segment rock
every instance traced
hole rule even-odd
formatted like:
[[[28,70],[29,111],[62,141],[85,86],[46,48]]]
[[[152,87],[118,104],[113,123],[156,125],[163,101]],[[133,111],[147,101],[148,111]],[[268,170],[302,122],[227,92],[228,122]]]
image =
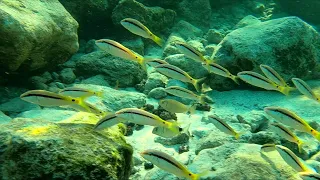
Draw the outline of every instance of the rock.
[[[153,72],[148,75],[148,78],[144,86],[144,90],[143,93],[145,94],[149,94],[149,92],[153,89],[157,88],[158,87],[165,87],[166,83],[167,83],[168,79],[167,77],[157,72]]]
[[[74,82],[76,78],[76,75],[74,73],[72,68],[65,68],[67,69],[63,69],[60,73],[60,79],[63,83],[70,84]]]
[[[171,55],[180,54],[180,51],[176,48],[175,43],[180,42],[185,42],[185,40],[177,35],[173,34],[171,34],[168,39],[163,51],[162,57],[165,58]]]
[[[132,147],[125,141],[122,133],[116,127],[111,130],[99,131],[100,132],[93,131],[93,125],[98,119],[90,120],[90,124],[72,123],[72,122],[60,124],[38,119],[27,119],[20,118],[12,120],[9,124],[0,125],[3,130],[0,134],[0,146],[3,147],[0,156],[3,161],[1,165],[3,179],[22,179],[25,177],[32,179],[66,179],[70,178],[89,179],[128,179],[130,174],[132,159]]]
[[[203,170],[207,170],[214,169],[215,171],[208,174],[207,179],[228,180],[233,180],[235,176],[238,179],[255,179],[272,180],[276,179],[281,180],[298,180],[300,179],[295,171],[287,164],[283,160],[277,151],[272,151],[267,154],[261,154],[260,151],[261,146],[256,144],[234,143],[228,143],[213,149],[208,149],[201,151],[199,155],[195,157],[192,164],[188,167],[195,172],[202,172]]]
[[[186,57],[182,54],[178,54],[174,55],[171,55],[169,56],[165,59],[168,63],[178,67],[185,71],[192,77],[198,79],[202,78],[208,75],[208,71],[203,67],[201,63]]]
[[[265,117],[265,113],[262,111],[256,110],[252,110],[252,111],[242,114],[242,116],[241,123],[245,122],[251,126],[251,132],[254,133],[268,129],[269,125],[269,120]],[[238,121],[240,117],[238,115]]]
[[[246,26],[251,25],[262,22],[257,18],[255,16],[249,15],[245,17],[236,24],[235,29],[241,28]]]
[[[295,2],[288,0],[280,0],[276,2],[281,6],[280,10],[285,12],[291,15],[300,17],[308,22],[312,23],[313,24],[320,24],[320,21],[318,17],[320,16],[320,13],[318,8],[320,5],[320,1],[306,0],[302,2],[300,1]]]
[[[188,152],[189,150],[189,146],[187,145],[182,145],[180,146],[179,147],[179,151],[178,149],[179,154],[181,154],[185,152]]]
[[[145,162],[144,164],[144,168],[147,170],[151,169],[155,166],[150,162]]]
[[[261,145],[266,144],[281,144],[279,135],[278,135],[273,132],[269,130],[268,132],[264,131],[256,132],[258,133],[253,133],[248,142],[253,144],[257,144]]]
[[[137,53],[143,56],[144,54],[144,44],[141,38],[137,38],[133,40],[128,40],[121,43],[123,45],[131,50],[132,50]]]
[[[153,33],[157,34],[160,32],[172,27],[176,17],[176,12],[172,10],[168,9],[164,9],[160,7],[147,7],[140,3],[134,0],[123,0],[116,6],[112,13],[112,20],[115,25],[119,25],[121,20],[128,17],[136,19],[150,29]]]
[[[48,86],[44,83],[46,83],[46,79],[40,76],[32,76],[30,79],[29,77],[28,84],[31,89],[36,89],[47,90],[48,88]]]
[[[201,38],[203,36],[203,32],[202,30],[198,28],[186,21],[182,20],[180,20],[173,28],[172,30],[173,34],[182,38],[185,40],[189,40]]]
[[[209,29],[209,31],[207,33],[205,38],[208,42],[209,43],[217,44],[221,42],[223,39],[225,35],[221,32],[219,30],[213,29]]]
[[[0,112],[0,124],[9,122],[12,118],[6,115],[1,111]]]
[[[28,89],[20,87],[14,86],[0,86],[0,104],[5,103],[9,101],[14,98],[18,97],[25,92],[29,90]]]
[[[21,100],[20,97],[18,97],[13,99],[12,99],[7,102],[0,104],[0,110],[11,117],[13,117],[19,113],[30,110],[36,109],[37,110],[41,108],[37,105]]]
[[[148,6],[157,6],[167,8],[175,9],[179,4],[182,0],[174,0],[176,1],[168,0],[157,1],[151,0],[140,0],[138,1]]]
[[[154,142],[159,143],[165,146],[170,146],[179,144],[183,144],[188,143],[190,137],[185,133],[181,133],[183,134],[180,134],[174,137],[170,138],[163,138],[159,136],[157,137],[155,137]]]
[[[0,28],[0,66],[4,71],[13,72],[17,72],[22,74],[41,69],[51,68],[68,60],[79,48],[77,32],[78,24],[59,2],[58,0],[53,0],[49,2],[37,1],[27,1],[19,0],[15,1],[5,0],[1,2],[0,13],[0,21],[4,23]]]
[[[53,78],[51,74],[47,71],[45,72],[40,76],[44,79],[44,83],[49,83],[53,81]]]
[[[179,2],[178,10],[178,14],[185,20],[199,27],[207,27],[210,23],[211,14],[212,12],[209,0],[199,0],[195,1],[183,0],[180,4]]]
[[[173,113],[169,112],[164,109],[159,105],[158,108],[153,110],[152,113],[159,116],[161,119],[166,120],[177,120],[177,117],[175,113]]]
[[[43,109],[39,109],[27,110],[19,114],[18,115],[17,117],[25,118],[30,119],[43,119],[47,121],[54,122],[59,122],[65,120],[72,119],[72,118],[77,116],[78,118],[78,120],[80,120],[79,116],[87,118],[94,116],[94,115],[84,112],[77,112],[77,111],[70,108],[69,110],[67,109],[57,109],[49,108],[45,108]]]
[[[119,86],[124,87],[132,87],[142,81],[142,79],[146,79],[146,73],[137,62],[129,61],[131,60],[126,60],[109,55],[102,51],[97,51],[82,56],[78,62],[77,60],[76,69],[76,75],[82,75],[86,77],[95,75],[100,74],[104,75],[109,84],[115,84],[115,82],[119,81]]]
[[[117,4],[118,4],[119,0],[108,0],[104,1],[86,0],[59,0],[64,6],[77,21],[81,25],[79,28],[79,34],[80,38],[86,40],[96,38],[96,39],[105,36],[106,32],[108,32],[113,28],[109,26],[112,24],[111,15],[113,10]],[[103,21],[105,23],[100,23]]]
[[[294,77],[304,78],[311,75],[309,72],[312,72],[318,63],[320,58],[320,36],[312,27],[296,17],[286,17],[247,26],[233,31],[226,36],[223,41],[219,44],[220,48],[214,54],[212,58],[216,59],[217,62],[226,68],[233,74],[246,70],[260,72],[259,65],[262,64],[266,64],[274,68],[286,81]]]
[[[167,97],[167,93],[165,91],[163,87],[159,87],[154,89],[153,89],[148,93],[148,97],[156,99],[162,99],[166,97]]]
[[[110,86],[107,80],[107,76],[106,78],[105,76],[100,74],[100,75],[93,76],[89,78],[85,79],[81,81],[81,84],[91,84],[95,85],[104,86],[110,87]]]

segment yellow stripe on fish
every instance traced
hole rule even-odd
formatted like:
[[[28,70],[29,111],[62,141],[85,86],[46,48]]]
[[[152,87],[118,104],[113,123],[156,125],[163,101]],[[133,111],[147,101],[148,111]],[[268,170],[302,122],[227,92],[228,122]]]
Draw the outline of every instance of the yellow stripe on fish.
[[[300,117],[294,113],[286,109],[278,107],[268,107],[264,108],[265,113],[272,117],[273,118],[277,121],[287,126],[289,126],[297,130],[308,133],[312,135],[318,140],[320,141],[320,133],[314,129],[304,120]]]
[[[218,117],[213,115],[209,115],[208,118],[214,120],[212,121],[216,128],[217,128],[221,131],[225,133],[233,136],[237,139],[239,139],[239,137],[244,133],[239,133],[237,132],[223,120]]]
[[[285,147],[280,145],[276,145],[276,150],[278,151],[280,155],[286,163],[294,169],[299,172],[312,172],[312,170],[305,165],[291,150]]]
[[[320,174],[319,174],[315,172],[299,172],[298,174],[300,175],[298,176],[304,180],[320,180]]]
[[[119,117],[114,113],[108,113],[108,114],[101,118],[96,124],[94,128],[94,130],[100,130],[111,127],[112,126],[116,125],[116,124],[125,122],[126,120]]]
[[[164,89],[166,93],[168,93],[178,97],[185,98],[198,101],[199,103],[204,104],[205,104],[205,100],[206,96],[205,94],[201,94],[200,96],[187,89],[183,88],[179,86],[171,86]]]
[[[162,47],[164,45],[164,41],[160,38],[152,33],[147,27],[137,20],[135,19],[130,18],[126,18],[120,21],[121,25],[132,33],[145,38],[153,40],[156,43],[160,46]]]
[[[244,72],[239,72],[237,75],[240,79],[254,86],[262,88],[268,90],[273,90],[278,91],[286,95],[290,94],[289,93],[290,88],[283,87],[276,84],[267,78],[263,76],[260,74],[250,71],[242,71]]]
[[[191,46],[185,43],[179,42],[178,42],[175,44],[179,51],[185,55],[187,57],[196,61],[204,63],[208,64],[206,63],[210,62],[205,58],[204,57],[201,53]]]
[[[186,166],[180,163],[175,159],[169,155],[160,151],[150,149],[140,153],[143,158],[149,161],[161,169],[168,172],[173,174],[179,177],[185,178],[189,180],[197,180],[202,176],[206,174],[207,173],[195,174],[193,173],[189,170],[188,170]]]
[[[272,129],[279,135],[289,141],[297,144],[298,146],[299,152],[301,153],[303,141],[298,138],[292,131],[282,125],[278,123],[272,123],[271,126],[272,124]]]
[[[159,105],[167,111],[174,113],[184,113],[189,112],[190,114],[194,114],[196,109],[196,104],[194,104],[190,106],[188,106],[184,104],[173,99],[164,99],[159,101]]]
[[[131,60],[139,63],[144,70],[146,70],[146,63],[144,57],[143,57],[137,53],[136,53],[119,43],[115,41],[108,39],[99,39],[101,40],[96,40],[95,43],[100,49],[105,51],[114,56],[122,58],[127,60]]]
[[[146,61],[146,63],[154,68],[159,65],[164,64],[168,64],[166,61],[158,59],[150,59]]]
[[[133,123],[143,125],[147,125],[159,127],[165,127],[169,129],[174,132],[179,133],[179,130],[180,128],[176,122],[171,122],[165,121],[158,116],[154,114],[148,112],[141,109],[133,108],[127,108],[119,110],[115,113],[117,116],[126,120]]]
[[[88,111],[90,111],[90,108],[84,104],[84,103],[83,99],[79,98],[74,98],[57,94],[55,93],[43,90],[32,90],[24,93],[20,96],[21,99],[28,102],[42,106],[50,107],[57,106],[58,106],[79,105]]]
[[[181,69],[175,66],[168,64],[161,64],[163,65],[156,66],[155,69],[162,74],[171,78],[179,80],[183,82],[187,82],[193,84],[195,88],[199,93],[200,89],[200,83],[206,78],[196,79],[192,78],[190,75]]]
[[[103,96],[103,92],[93,91],[87,89],[75,87],[70,87],[63,89],[58,93],[65,96],[76,97],[84,97],[82,98],[86,97],[95,96],[101,97]]]
[[[223,67],[218,64],[214,63],[203,63],[202,65],[211,73],[212,73],[228,78],[232,79],[236,84],[239,84],[238,77],[230,73],[227,69]]]
[[[320,98],[316,95],[308,84],[304,81],[298,78],[292,78],[292,81],[296,87],[300,92],[301,93],[309,98],[314,100],[320,102]]]
[[[285,87],[288,86],[284,80],[274,69],[269,66],[265,65],[260,65],[260,68],[267,78],[269,79],[278,85],[281,86]]]

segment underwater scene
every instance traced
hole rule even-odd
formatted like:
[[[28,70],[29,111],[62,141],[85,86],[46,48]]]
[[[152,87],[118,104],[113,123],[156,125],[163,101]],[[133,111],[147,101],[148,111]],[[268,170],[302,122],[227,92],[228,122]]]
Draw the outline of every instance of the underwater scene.
[[[320,180],[320,4],[320,0],[49,0],[0,0],[0,180],[203,180]]]

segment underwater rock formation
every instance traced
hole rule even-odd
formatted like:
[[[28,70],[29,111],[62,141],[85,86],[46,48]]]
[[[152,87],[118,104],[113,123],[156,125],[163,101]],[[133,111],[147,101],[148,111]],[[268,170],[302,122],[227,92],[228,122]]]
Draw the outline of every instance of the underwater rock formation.
[[[14,1],[8,0],[4,0],[0,2],[0,21],[3,22],[0,28],[0,66],[1,71],[16,72],[24,73],[40,69],[51,68],[68,60],[79,48],[77,30],[78,24],[59,2],[56,0],[46,2],[42,1],[28,1],[18,0]]]
[[[9,124],[1,125],[0,141],[1,151],[0,156],[1,162],[0,166],[2,170],[0,173],[1,179],[24,179],[28,176],[28,179],[108,179],[112,180],[129,178],[132,162],[132,148],[124,139],[122,130],[116,127],[111,130],[99,131],[93,131],[93,125],[98,119],[91,119],[83,124],[77,122],[53,123],[45,120],[20,118],[12,120]]]
[[[11,99],[6,102],[2,104],[0,104],[0,111],[4,112],[6,114],[11,117],[15,117],[18,114],[25,111],[34,110],[39,110],[40,108],[40,106],[33,104],[30,103],[22,100],[18,97],[16,98]]]
[[[75,70],[76,75],[82,75],[86,77],[99,74],[105,75],[106,78],[111,85],[116,83],[118,81],[120,87],[131,87],[140,82],[147,77],[146,72],[142,69],[138,63],[131,61],[112,56],[102,51],[97,51],[82,56],[79,61],[76,62],[76,72]]]
[[[147,7],[140,3],[134,0],[123,0],[116,6],[112,13],[112,19],[114,24],[116,25],[120,24],[121,19],[128,18],[128,17],[136,19],[149,28],[152,32],[156,34],[169,28],[172,27],[176,17],[176,12],[172,10],[168,9],[164,9],[160,7]]]
[[[145,84],[144,85],[144,89],[143,93],[146,94],[147,94],[153,89],[159,87],[165,87],[166,83],[167,83],[168,79],[167,77],[157,72],[153,72],[148,75],[148,78]]]
[[[237,73],[246,70],[260,72],[259,67],[260,64],[265,64],[271,66],[287,80],[293,77],[297,77],[304,78],[312,74],[308,73],[314,70],[320,59],[320,35],[309,25],[297,17],[286,17],[255,24],[235,30],[228,34],[219,45],[220,46],[211,58],[215,59],[220,64],[226,68],[232,73]],[[210,84],[212,88],[215,85]]]

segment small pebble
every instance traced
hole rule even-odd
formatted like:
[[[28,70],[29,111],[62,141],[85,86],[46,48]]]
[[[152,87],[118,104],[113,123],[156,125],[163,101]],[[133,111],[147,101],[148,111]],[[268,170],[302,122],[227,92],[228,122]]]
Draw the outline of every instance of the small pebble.
[[[189,146],[187,145],[182,145],[180,146],[179,147],[179,154],[181,154],[185,152],[188,152],[189,150]]]
[[[147,170],[151,169],[155,166],[150,162],[145,162],[144,164],[144,168]]]

